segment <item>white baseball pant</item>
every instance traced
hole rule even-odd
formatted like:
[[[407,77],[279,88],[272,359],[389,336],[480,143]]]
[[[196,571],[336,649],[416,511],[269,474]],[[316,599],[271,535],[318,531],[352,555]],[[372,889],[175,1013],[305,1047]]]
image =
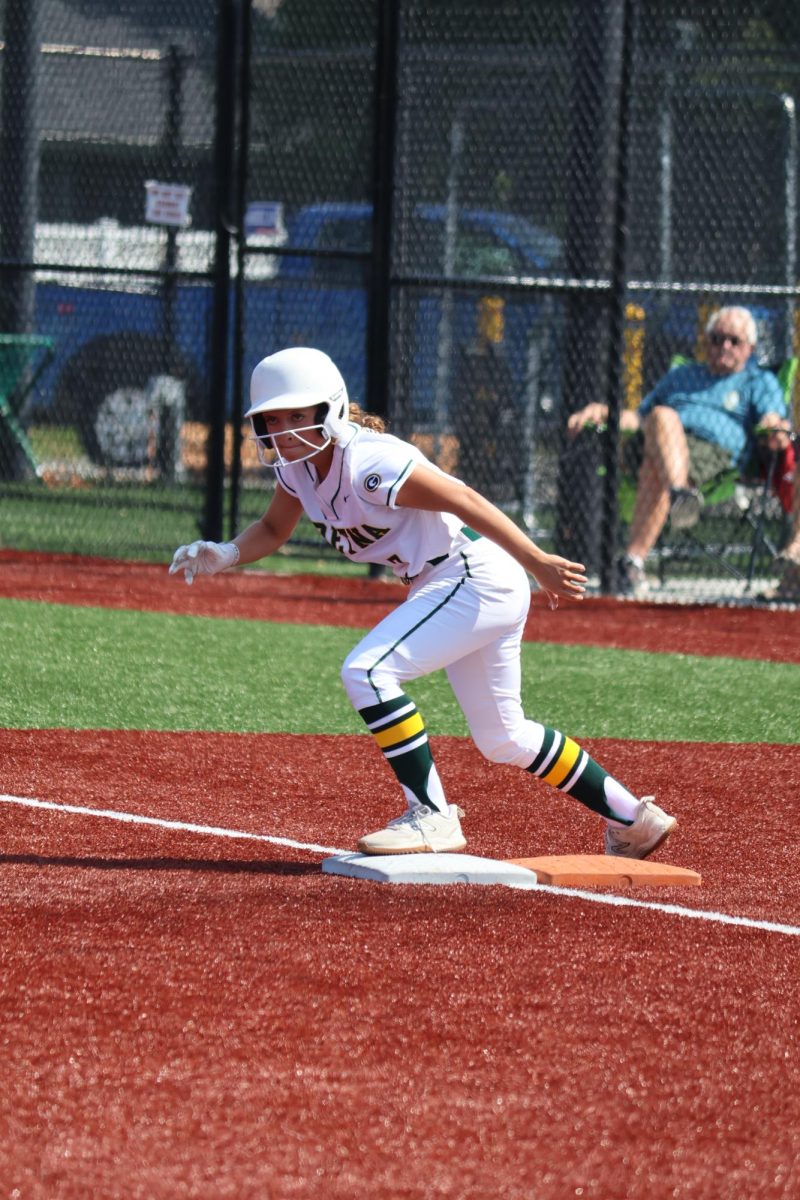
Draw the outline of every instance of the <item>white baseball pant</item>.
[[[406,682],[444,668],[479,751],[491,761],[526,767],[532,763],[543,743],[543,726],[524,717],[521,701],[520,642],[530,603],[530,584],[524,570],[505,550],[483,537],[417,577],[406,600],[367,634],[345,659],[341,674],[345,689],[356,710],[401,696]]]

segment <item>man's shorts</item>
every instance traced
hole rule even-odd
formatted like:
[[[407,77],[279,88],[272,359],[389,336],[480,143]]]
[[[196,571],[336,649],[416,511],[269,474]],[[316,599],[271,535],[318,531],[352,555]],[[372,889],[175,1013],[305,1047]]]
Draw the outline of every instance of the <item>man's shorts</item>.
[[[689,480],[695,487],[700,488],[714,477],[731,468],[734,464],[730,452],[716,444],[687,433],[686,437],[689,453]]]

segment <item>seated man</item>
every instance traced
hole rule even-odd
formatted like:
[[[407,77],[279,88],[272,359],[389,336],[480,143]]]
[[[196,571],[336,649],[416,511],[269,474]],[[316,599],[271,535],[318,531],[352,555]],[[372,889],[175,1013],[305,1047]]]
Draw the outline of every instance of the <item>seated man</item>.
[[[637,412],[623,411],[619,423],[622,431],[644,430],[643,455],[627,549],[619,564],[619,590],[624,594],[642,594],[646,588],[643,565],[669,516],[674,528],[687,528],[697,522],[702,501],[698,488],[731,465],[744,470],[753,455],[755,428],[781,423],[787,413],[781,388],[773,372],[760,368],[751,356],[757,340],[756,322],[748,309],[727,305],[713,314],[706,328],[706,363],[694,362],[671,369],[644,399]],[[592,402],[567,420],[568,432],[574,435],[587,424],[606,421],[607,406]]]

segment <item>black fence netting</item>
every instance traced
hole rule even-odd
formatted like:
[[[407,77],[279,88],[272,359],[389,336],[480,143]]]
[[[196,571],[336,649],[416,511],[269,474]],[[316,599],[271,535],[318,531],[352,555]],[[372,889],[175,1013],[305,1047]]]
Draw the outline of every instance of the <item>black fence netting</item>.
[[[0,545],[163,559],[180,540],[231,535],[264,509],[275,482],[257,460],[244,420],[250,371],[260,358],[287,345],[314,345],[336,359],[353,398],[503,508],[545,547],[585,562],[598,589],[656,596],[749,596],[775,585],[792,523],[792,433],[764,433],[764,424],[797,421],[793,358],[798,351],[797,95],[800,90],[800,9],[759,0],[696,6],[672,0],[561,0],[533,5],[400,0],[191,0],[3,0],[0,82]],[[300,527],[288,557],[329,554],[312,530]]]
[[[7,0],[3,8],[0,212],[0,538],[5,546],[126,556],[161,555],[175,536],[192,534],[204,499],[203,424],[207,420],[214,244],[213,152],[216,86],[214,4],[52,4],[42,0]]]

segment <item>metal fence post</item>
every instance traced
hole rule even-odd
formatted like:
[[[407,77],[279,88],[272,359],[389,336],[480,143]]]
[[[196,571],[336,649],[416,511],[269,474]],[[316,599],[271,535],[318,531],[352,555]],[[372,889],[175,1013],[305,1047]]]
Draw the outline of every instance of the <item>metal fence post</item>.
[[[379,0],[376,54],[376,97],[373,146],[373,233],[368,290],[366,362],[366,402],[368,410],[383,415],[387,414],[390,359],[389,347],[391,300],[391,241],[393,206],[394,139],[396,112],[397,76],[397,48],[400,36],[399,23],[400,0]],[[369,577],[381,577],[386,569],[374,564],[369,567]]]
[[[367,408],[384,416],[387,411],[391,293],[391,241],[393,202],[394,142],[397,95],[397,48],[399,41],[399,18],[400,0],[379,0],[375,83],[376,99],[373,135],[373,234],[368,293],[366,362]]]
[[[632,102],[637,50],[636,8],[639,0],[624,0],[618,130],[617,162],[612,245],[612,293],[606,401],[608,409],[607,427],[604,445],[604,473],[600,557],[600,583],[603,594],[616,589],[615,562],[618,520],[620,411],[623,394],[625,367],[625,331],[627,298],[629,177]]]
[[[220,0],[218,24],[214,174],[216,189],[214,221],[215,225],[214,285],[210,366],[210,412],[206,501],[201,535],[208,540],[221,540],[223,525],[225,462],[225,429],[227,409],[230,315],[230,248],[233,225],[231,218],[232,183],[235,177],[238,20],[240,8],[238,0]]]
[[[593,285],[570,293],[563,373],[565,406],[568,414],[605,395],[609,352],[608,276],[611,270],[615,189],[619,143],[618,130],[623,51],[625,0],[584,0],[578,18],[574,43],[567,252],[567,274],[577,280],[594,280]],[[595,445],[580,439],[564,448],[559,465],[556,550],[594,570],[597,564],[600,479]]]
[[[241,66],[239,74],[239,151],[235,202],[237,271],[234,292],[234,307],[231,422],[232,426],[232,452],[228,525],[230,538],[235,537],[239,530],[242,472],[242,430],[244,382],[244,349],[246,246],[245,209],[249,169],[251,71],[252,59],[252,0],[243,0],[240,26]]]
[[[42,0],[7,0],[3,34],[5,43],[2,76],[2,99],[0,103],[0,160],[2,164],[2,185],[0,189],[0,258],[22,266],[2,267],[3,286],[0,290],[0,328],[6,333],[31,333],[33,328],[34,304],[34,276],[24,265],[34,261],[35,226],[38,206],[39,140],[38,104],[42,32]]]
[[[38,206],[39,146],[38,106],[41,50],[42,0],[8,0],[5,11],[4,46],[0,111],[0,161],[3,165],[0,186],[0,259],[13,265],[0,267],[0,332],[11,334],[29,334],[34,331],[35,277],[27,265],[35,260],[35,228]],[[0,480],[23,480],[32,472],[31,462],[17,438],[9,437],[5,421],[0,426]]]

